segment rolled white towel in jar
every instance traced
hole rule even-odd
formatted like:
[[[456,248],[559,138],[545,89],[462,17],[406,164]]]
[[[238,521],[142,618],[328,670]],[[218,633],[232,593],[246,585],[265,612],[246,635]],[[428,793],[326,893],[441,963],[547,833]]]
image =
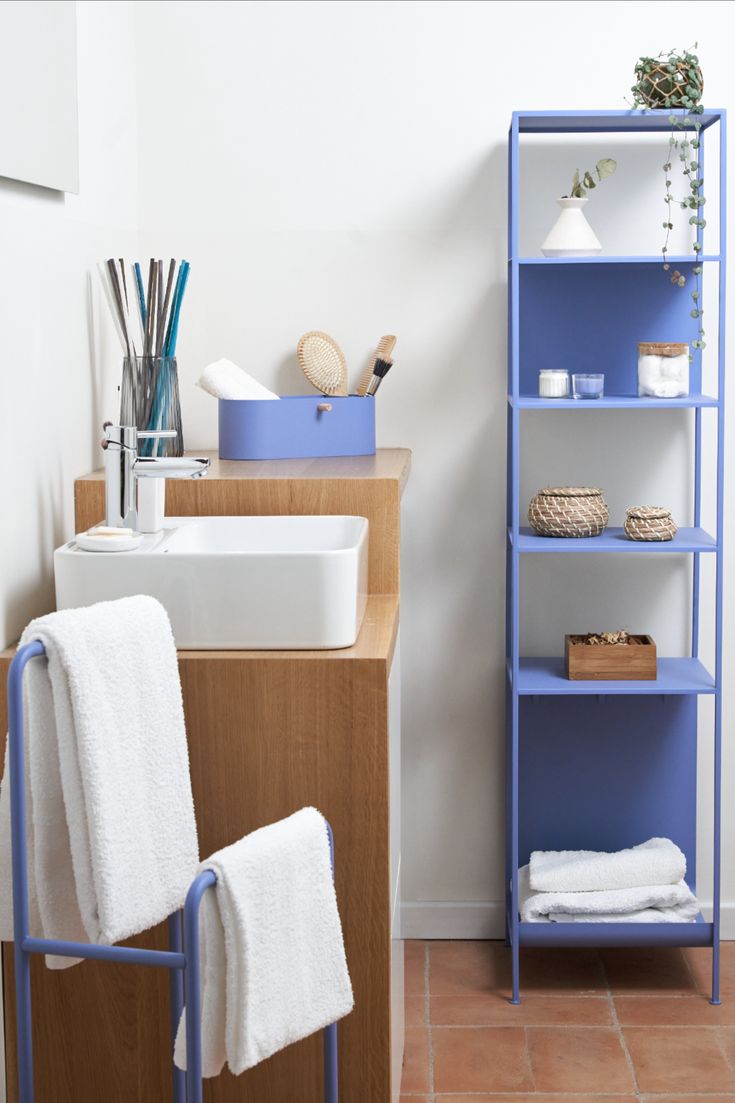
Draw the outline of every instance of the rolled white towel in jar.
[[[268,400],[276,399],[280,397],[269,390],[238,366],[225,357],[205,367],[196,385],[217,399],[238,400]]]

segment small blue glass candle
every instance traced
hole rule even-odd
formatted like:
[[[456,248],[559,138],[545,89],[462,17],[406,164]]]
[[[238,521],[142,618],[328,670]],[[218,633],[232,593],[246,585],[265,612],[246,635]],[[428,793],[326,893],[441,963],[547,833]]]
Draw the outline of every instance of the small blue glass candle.
[[[573,397],[576,399],[599,399],[603,397],[604,393],[604,373],[597,373],[595,374],[573,374],[572,379]]]

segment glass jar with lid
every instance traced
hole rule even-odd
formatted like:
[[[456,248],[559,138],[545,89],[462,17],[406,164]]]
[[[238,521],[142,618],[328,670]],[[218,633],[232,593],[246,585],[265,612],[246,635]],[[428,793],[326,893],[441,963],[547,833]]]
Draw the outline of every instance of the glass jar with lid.
[[[642,342],[638,344],[638,397],[671,398],[681,397],[689,394],[689,347],[686,343]]]

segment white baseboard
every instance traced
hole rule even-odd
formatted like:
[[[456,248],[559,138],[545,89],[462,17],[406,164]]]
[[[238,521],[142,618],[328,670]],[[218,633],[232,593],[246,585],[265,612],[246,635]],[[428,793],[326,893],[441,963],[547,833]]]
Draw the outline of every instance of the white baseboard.
[[[455,939],[459,940],[488,939],[501,939],[505,937],[504,903],[500,901],[443,902],[439,901],[405,902],[401,906],[401,934],[404,939]],[[735,940],[735,902],[723,902],[721,909],[721,939],[726,940]],[[711,903],[702,902],[702,912],[708,920],[711,916]]]
[[[401,906],[401,931],[403,939],[501,939],[505,937],[505,907],[503,901],[453,902],[404,902]]]

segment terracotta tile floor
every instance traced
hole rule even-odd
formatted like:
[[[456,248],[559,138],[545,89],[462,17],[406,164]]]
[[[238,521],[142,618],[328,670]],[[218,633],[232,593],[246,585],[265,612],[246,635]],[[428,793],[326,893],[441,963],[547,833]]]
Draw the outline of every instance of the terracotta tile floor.
[[[510,953],[501,942],[432,942],[405,942],[406,1042],[401,1103],[578,1103],[735,1103],[735,942],[722,944],[722,1007],[712,1007],[708,1001],[710,951],[704,950],[525,950],[522,956],[522,1004],[510,1006]]]

